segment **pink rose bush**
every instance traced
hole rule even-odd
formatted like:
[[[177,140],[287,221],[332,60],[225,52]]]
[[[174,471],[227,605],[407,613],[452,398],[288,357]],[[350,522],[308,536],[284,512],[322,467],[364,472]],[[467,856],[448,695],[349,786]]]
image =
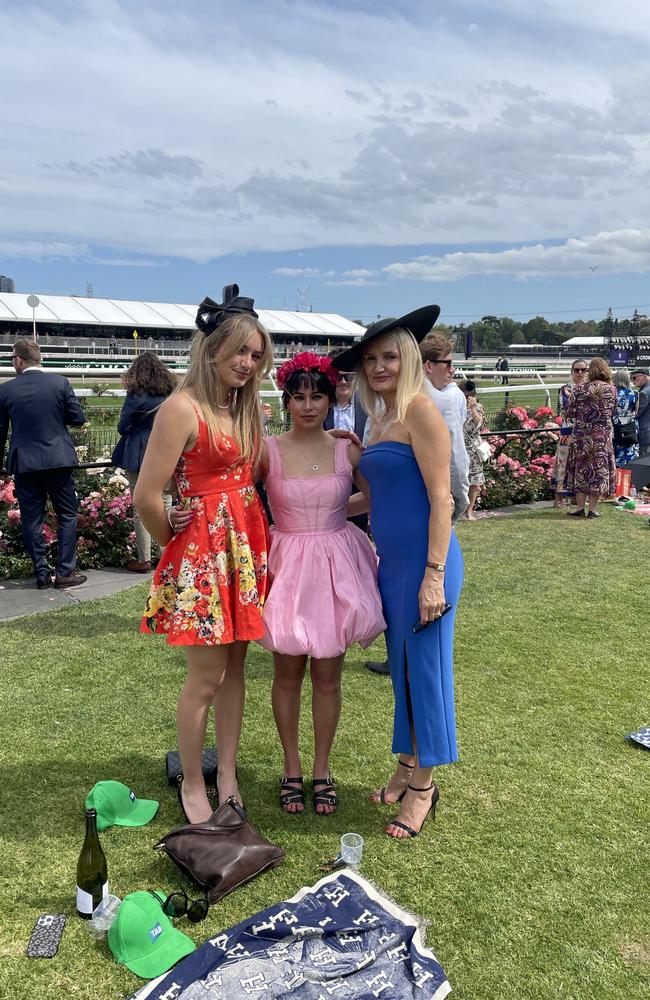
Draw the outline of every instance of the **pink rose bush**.
[[[81,470],[74,476],[79,503],[77,539],[77,560],[80,569],[95,568],[106,566],[122,566],[135,556],[135,536],[133,530],[133,508],[126,478],[113,470],[95,469],[87,471]],[[32,575],[33,569],[31,561],[25,552],[20,531],[20,514],[12,480],[0,484],[0,578],[18,578]],[[54,566],[56,559],[57,517],[48,505],[44,527],[44,537],[48,550],[48,561]]]
[[[549,407],[526,408],[514,406],[498,412],[490,422],[494,430],[537,430],[536,434],[502,436],[497,433],[486,438],[492,450],[492,456],[483,466],[486,481],[480,492],[477,507],[487,509],[552,498],[551,477],[561,418],[557,417]]]

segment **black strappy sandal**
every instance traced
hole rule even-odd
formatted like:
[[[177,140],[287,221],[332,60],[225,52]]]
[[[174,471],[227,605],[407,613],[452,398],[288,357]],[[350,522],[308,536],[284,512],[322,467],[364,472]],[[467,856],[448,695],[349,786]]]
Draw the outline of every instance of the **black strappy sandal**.
[[[304,812],[305,808],[305,801],[304,792],[302,788],[303,782],[303,776],[297,777],[285,777],[280,779],[280,788],[279,803],[282,809],[289,815],[298,815]],[[289,810],[287,807],[293,804],[298,805],[302,805],[302,809]],[[299,789],[291,786],[300,785]]]
[[[386,785],[379,790],[379,801],[381,804],[392,805],[401,802],[405,795],[407,789],[405,788],[397,798],[397,799],[390,801],[385,798],[385,796],[387,789]],[[405,768],[412,773],[414,765],[412,764],[407,764],[398,758],[396,763],[404,768]],[[369,801],[376,801],[373,797],[376,793],[372,794]]]
[[[329,774],[326,778],[320,779],[315,778],[312,780],[313,792],[313,803],[316,814],[320,816],[329,816],[334,814],[338,806],[338,797],[336,793],[334,780]],[[320,806],[331,806],[331,812],[323,812],[316,807]],[[325,787],[317,791],[316,786],[321,785]]]
[[[422,822],[419,829],[415,830],[406,824],[398,820],[393,820],[387,825],[400,828],[406,832],[410,838],[416,837],[421,830],[427,817],[431,814],[434,821],[435,817],[436,806],[440,796],[438,787],[433,783],[425,788],[418,788],[408,785],[408,789],[418,792],[422,792],[432,790],[431,802]],[[385,830],[388,836],[398,840],[408,838],[395,838]]]

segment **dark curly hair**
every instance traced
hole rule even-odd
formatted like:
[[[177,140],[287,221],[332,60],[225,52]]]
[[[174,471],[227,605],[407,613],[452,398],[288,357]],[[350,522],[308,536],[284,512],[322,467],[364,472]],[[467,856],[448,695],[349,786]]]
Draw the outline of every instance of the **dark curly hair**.
[[[123,386],[128,393],[140,393],[155,396],[167,396],[177,387],[177,377],[151,352],[144,352],[137,357],[122,378]]]

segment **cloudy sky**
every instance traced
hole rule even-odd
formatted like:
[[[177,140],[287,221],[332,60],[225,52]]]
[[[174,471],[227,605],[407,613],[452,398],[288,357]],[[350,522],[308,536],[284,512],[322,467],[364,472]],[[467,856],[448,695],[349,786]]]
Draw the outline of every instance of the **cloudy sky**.
[[[0,153],[0,271],[15,278],[18,290],[81,295],[91,281],[95,296],[193,302],[235,280],[265,308],[306,306],[368,319],[438,301],[448,322],[499,315],[600,318],[610,304],[619,316],[650,309],[650,60],[650,7],[646,0],[490,0],[241,0],[237,4],[206,0],[61,0],[56,4],[3,0],[0,16],[0,91],[3,96]]]

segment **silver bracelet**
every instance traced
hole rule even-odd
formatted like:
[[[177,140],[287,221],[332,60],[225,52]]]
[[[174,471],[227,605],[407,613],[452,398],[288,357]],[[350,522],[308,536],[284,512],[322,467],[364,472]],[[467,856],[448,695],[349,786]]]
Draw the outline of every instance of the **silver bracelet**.
[[[171,508],[166,508],[166,515],[171,529],[174,534],[176,529],[172,521],[171,516],[172,512],[174,508],[170,507]]]

